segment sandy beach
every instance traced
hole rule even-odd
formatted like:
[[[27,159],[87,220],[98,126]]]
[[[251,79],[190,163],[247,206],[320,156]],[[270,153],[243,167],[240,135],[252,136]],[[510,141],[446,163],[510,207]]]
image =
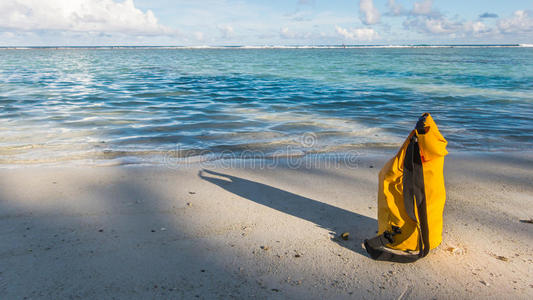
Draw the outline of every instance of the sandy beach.
[[[363,239],[373,236],[377,230],[376,211],[377,177],[379,170],[391,153],[360,156],[356,166],[321,165],[293,168],[281,162],[275,168],[260,168],[256,161],[234,161],[231,168],[224,164],[191,164],[168,167],[113,166],[107,167],[23,167],[0,170],[0,299],[77,299],[226,298],[249,299],[282,298],[318,299],[531,299],[533,295],[533,224],[519,221],[532,219],[533,179],[533,153],[451,154],[446,159],[445,174],[448,197],[445,210],[443,243],[426,258],[411,265],[372,261],[361,246]],[[339,234],[350,232],[349,241],[340,240]]]
[[[533,1],[451,1],[423,0],[277,1],[245,0],[191,1],[143,0],[0,0],[0,300],[25,299],[246,299],[390,299],[403,300],[464,299],[533,299]],[[413,255],[400,257],[379,251],[384,244]]]

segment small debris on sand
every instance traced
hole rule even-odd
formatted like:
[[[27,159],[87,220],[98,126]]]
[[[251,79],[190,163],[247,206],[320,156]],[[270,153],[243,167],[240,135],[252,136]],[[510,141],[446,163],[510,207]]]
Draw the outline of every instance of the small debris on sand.
[[[349,232],[345,232],[343,233],[342,233],[340,237],[344,240],[348,240],[349,238]]]
[[[524,223],[533,224],[533,219],[528,219],[530,220],[526,219],[523,219],[525,220],[520,220],[521,223]]]
[[[486,286],[490,286],[491,285],[487,282],[483,280],[482,280],[479,282]]]
[[[187,202],[187,206],[192,206],[192,203],[191,202]]]
[[[196,192],[190,191],[189,190],[189,194],[193,195],[197,193]]]
[[[270,249],[268,246],[260,246],[260,248],[266,251]]]
[[[464,250],[458,247],[452,246],[448,247],[445,250],[451,253],[452,254],[456,255],[460,255],[464,254]]]
[[[508,258],[503,256],[498,255],[494,257],[496,258],[496,259],[507,262],[508,261],[510,260]]]

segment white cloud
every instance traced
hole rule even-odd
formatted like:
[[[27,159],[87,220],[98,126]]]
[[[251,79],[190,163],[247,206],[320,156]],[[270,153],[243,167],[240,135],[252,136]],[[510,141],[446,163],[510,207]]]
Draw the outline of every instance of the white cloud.
[[[463,25],[457,22],[452,22],[442,17],[437,18],[429,17],[417,17],[405,20],[403,24],[405,28],[419,32],[419,33],[434,34],[438,35],[443,34],[449,34],[457,32]]]
[[[403,6],[399,3],[395,3],[397,2],[394,0],[388,0],[387,7],[388,5],[389,11],[389,15],[398,16],[405,14]]]
[[[356,16],[364,24],[373,26],[354,25],[354,13],[344,7],[322,7],[317,0],[295,0],[290,3],[294,10],[287,13],[287,6],[272,5],[267,2],[239,0],[171,0],[156,1],[140,0],[0,0],[0,45],[114,45],[118,44],[151,45],[258,44],[325,44],[338,42],[340,38],[357,41],[369,41],[398,42],[409,41],[426,42],[459,40],[463,38],[464,42],[476,41],[475,37],[483,37],[483,41],[516,43],[520,41],[527,42],[533,38],[533,11],[519,10],[509,15],[501,15],[502,11],[481,10],[467,19],[462,12],[456,15],[439,11],[438,2],[430,0],[384,0],[376,1],[370,0],[350,1],[360,6]],[[154,12],[145,8],[152,6]],[[342,27],[333,27],[336,23]]]
[[[512,16],[501,20],[491,26],[481,21],[451,21],[443,16],[438,15],[411,17],[405,20],[403,24],[406,29],[412,30],[421,33],[433,35],[448,35],[451,37],[459,37],[463,38],[470,37],[484,37],[501,38],[505,36],[511,36],[519,34],[533,34],[533,19],[530,12],[522,10],[516,10]]]
[[[465,34],[470,34],[474,36],[479,36],[484,34],[491,33],[493,30],[490,28],[484,23],[480,21],[476,21],[476,22],[469,21],[464,24],[463,27]]]
[[[298,10],[293,12],[284,14],[285,18],[286,16],[288,20],[295,22],[309,22],[313,21],[313,17],[314,17],[311,11],[307,10]]]
[[[311,37],[312,35],[311,33],[307,32],[294,32],[290,31],[288,27],[284,27],[280,29],[280,37],[284,39],[307,39]]]
[[[221,33],[223,39],[224,38],[229,38],[233,36],[234,30],[232,26],[228,25],[219,25],[217,27]]]
[[[177,32],[161,25],[151,10],[144,12],[134,6],[133,0],[126,0],[122,2],[116,2],[112,0],[1,0],[0,5],[0,28],[18,31],[36,31],[44,30],[57,31],[80,32],[123,33],[137,35],[163,35],[174,34]]]
[[[360,18],[363,23],[367,25],[370,25],[378,23],[380,19],[380,15],[379,11],[375,8],[373,1],[374,0],[360,0],[359,4],[359,8]]]
[[[491,28],[481,21],[469,21],[465,22],[455,21],[451,21],[442,16],[436,17],[426,17],[426,16],[407,19],[404,23],[405,28],[421,33],[433,35],[447,35],[454,38],[459,37],[463,38],[468,37],[477,37],[498,33],[492,28]]]
[[[204,39],[204,33],[199,31],[195,32],[193,34],[194,39],[198,40],[199,41],[203,41]]]
[[[280,30],[280,36],[283,38],[291,38],[293,37],[289,30],[289,28],[285,27]]]
[[[533,19],[530,15],[530,12],[522,10],[517,10],[511,17],[500,20],[498,24],[498,28],[501,32],[506,33],[518,33],[533,32]]]
[[[446,17],[437,10],[433,8],[433,0],[425,0],[423,1],[415,2],[411,11],[400,14],[407,16],[407,19],[403,22],[404,28],[421,33],[429,35],[446,35],[453,38],[459,37],[476,36],[480,36],[489,33],[494,33],[494,30],[490,28],[484,23],[480,21],[470,21],[466,22],[462,20],[451,20]],[[391,5],[396,3],[393,0]]]
[[[367,41],[371,41],[376,39],[380,37],[379,36],[378,34],[374,29],[370,28],[366,28],[348,29],[337,26],[335,26],[336,31],[338,35],[340,35],[345,39],[350,40]]]
[[[402,5],[395,0],[388,0],[387,5],[388,9],[389,9],[386,15],[391,16],[397,17],[401,16],[414,17],[420,17],[424,16],[428,17],[437,18],[441,17],[442,15],[438,10],[434,9],[433,4],[433,0],[426,0],[414,2],[411,10],[404,9]]]
[[[456,31],[458,26],[457,25],[443,18],[440,19],[428,18],[424,20],[425,28],[426,28],[428,32],[435,34],[442,34],[451,33]]]
[[[432,14],[432,12],[433,0],[426,0],[419,2],[415,2],[413,7],[412,14],[417,15],[428,15]]]

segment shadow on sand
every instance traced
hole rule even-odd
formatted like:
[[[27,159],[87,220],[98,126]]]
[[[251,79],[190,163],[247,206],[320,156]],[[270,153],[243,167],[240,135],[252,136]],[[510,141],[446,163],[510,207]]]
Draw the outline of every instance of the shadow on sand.
[[[257,284],[252,274],[237,270],[245,264],[237,264],[225,254],[234,252],[226,249],[216,254],[210,249],[224,248],[225,244],[209,238],[217,234],[197,236],[198,231],[205,232],[205,223],[191,221],[197,215],[184,212],[180,201],[159,192],[152,183],[146,181],[147,177],[164,178],[144,170],[121,168],[107,176],[105,170],[58,173],[37,172],[38,181],[48,181],[56,188],[47,188],[43,193],[27,195],[20,191],[17,196],[5,193],[7,183],[0,172],[0,299],[211,299],[269,299],[276,293]],[[75,192],[64,195],[62,184],[72,184]],[[285,290],[287,298],[303,298]],[[55,201],[60,196],[78,204],[72,205],[64,200]],[[16,171],[17,182],[23,177]],[[28,185],[33,188],[35,181],[30,181]]]
[[[377,226],[377,221],[372,218],[318,201],[310,198],[305,197],[261,183],[205,169],[199,172],[198,176],[204,180],[219,186],[227,191],[246,199],[308,221],[312,222],[321,227],[330,230],[334,236],[331,240],[342,246],[352,250],[362,255],[367,256],[366,252],[361,245],[364,239],[375,236]],[[347,241],[338,238],[341,233],[346,231],[350,232],[350,239]]]

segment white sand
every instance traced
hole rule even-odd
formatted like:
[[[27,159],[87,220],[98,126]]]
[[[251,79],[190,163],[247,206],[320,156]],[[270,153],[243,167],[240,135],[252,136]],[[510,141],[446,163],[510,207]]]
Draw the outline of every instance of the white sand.
[[[362,239],[374,236],[377,227],[376,214],[377,174],[386,156],[363,156],[357,169],[324,167],[291,169],[281,165],[273,169],[261,170],[248,161],[246,166],[231,168],[205,167],[220,174],[198,173],[204,166],[196,164],[173,168],[157,167],[33,167],[0,170],[0,299],[46,298],[53,299],[84,298],[102,299],[121,298],[264,298],[340,299],[344,298],[425,299],[468,299],[483,298],[506,299],[533,299],[533,225],[518,221],[533,218],[533,154],[461,154],[447,157],[445,172],[448,197],[445,213],[444,243],[426,258],[413,264],[378,262],[369,259],[361,247]],[[335,237],[345,231],[350,231],[350,241],[340,241]]]

